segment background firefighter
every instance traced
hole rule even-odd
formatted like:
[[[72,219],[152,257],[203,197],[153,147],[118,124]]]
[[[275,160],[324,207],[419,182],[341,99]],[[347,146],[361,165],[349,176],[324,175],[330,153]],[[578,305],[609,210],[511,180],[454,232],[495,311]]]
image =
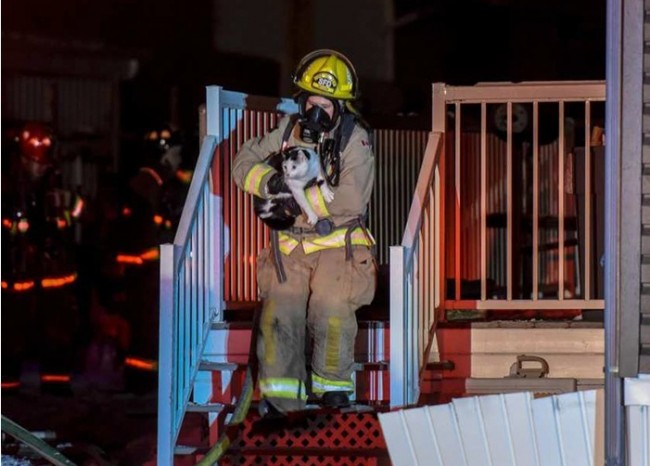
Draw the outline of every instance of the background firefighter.
[[[3,167],[2,193],[2,292],[3,314],[2,345],[2,372],[3,388],[18,388],[25,361],[37,361],[40,366],[41,388],[59,388],[69,393],[69,384],[76,356],[75,340],[79,326],[76,292],[77,270],[72,225],[80,217],[83,210],[83,200],[73,192],[62,188],[60,174],[54,159],[55,139],[52,129],[45,124],[32,122],[6,129],[3,140],[3,157],[8,165]]]
[[[180,219],[192,172],[185,169],[192,161],[183,160],[185,140],[182,131],[168,124],[161,124],[146,130],[132,157],[136,161],[135,172],[121,189],[118,218],[111,226],[104,257],[103,271],[104,281],[112,284],[101,303],[108,313],[121,317],[128,323],[130,334],[129,342],[120,348],[124,360],[127,389],[134,391],[145,391],[152,388],[157,382],[158,335],[159,247],[161,243],[172,242]]]
[[[306,193],[320,220],[314,228],[301,215],[291,229],[274,233],[273,246],[260,252],[258,259],[258,285],[263,302],[257,351],[259,362],[259,386],[263,398],[262,411],[264,415],[276,415],[304,408],[309,393],[321,398],[324,405],[332,407],[346,406],[354,389],[352,374],[355,338],[357,333],[356,309],[372,301],[376,285],[376,270],[371,248],[375,243],[364,224],[374,180],[374,159],[367,130],[353,104],[359,95],[357,75],[352,64],[344,55],[332,50],[317,50],[302,58],[292,78],[298,90],[295,97],[300,109],[299,114],[283,118],[276,129],[265,136],[247,141],[236,155],[232,174],[237,185],[246,192],[265,198],[273,194],[274,178],[282,176],[262,161],[271,153],[290,146],[305,146],[317,149],[335,196],[331,203],[325,204],[319,186],[308,188]],[[307,331],[313,339],[311,373],[306,372],[305,347]]]

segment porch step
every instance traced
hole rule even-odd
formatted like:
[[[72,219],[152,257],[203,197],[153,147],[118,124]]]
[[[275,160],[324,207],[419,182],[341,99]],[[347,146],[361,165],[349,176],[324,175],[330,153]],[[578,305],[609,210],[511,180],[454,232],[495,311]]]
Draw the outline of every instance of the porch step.
[[[252,332],[252,321],[234,321],[228,322],[220,321],[211,323],[211,329],[203,355],[203,360],[212,362],[225,363],[247,364],[249,359],[250,343]],[[390,330],[387,322],[379,321],[360,321],[359,326],[359,331],[355,341],[354,356],[357,363],[366,365],[362,368],[356,366],[355,370],[384,370],[389,356],[389,350]],[[220,367],[215,366],[210,369],[204,368],[204,370],[236,370],[237,367],[225,365]]]
[[[211,330],[224,330],[228,329],[235,330],[248,330],[252,329],[252,321],[244,319],[237,320],[213,322],[211,325]],[[380,319],[371,319],[369,320],[358,320],[357,324],[359,329],[371,328],[373,327],[390,328],[389,321]]]
[[[199,370],[204,371],[235,371],[239,369],[244,369],[247,367],[247,363],[227,362],[222,362],[202,361],[199,366]],[[352,369],[357,372],[368,370],[377,371],[389,370],[389,362],[385,361],[381,361],[379,362],[355,362]],[[444,361],[428,362],[426,368],[427,370],[436,371],[453,370],[455,366],[453,361],[444,360]],[[307,364],[307,371],[311,367]]]
[[[219,413],[231,407],[231,405],[227,405],[223,403],[209,403],[203,404],[191,402],[187,406],[187,412],[204,413]]]

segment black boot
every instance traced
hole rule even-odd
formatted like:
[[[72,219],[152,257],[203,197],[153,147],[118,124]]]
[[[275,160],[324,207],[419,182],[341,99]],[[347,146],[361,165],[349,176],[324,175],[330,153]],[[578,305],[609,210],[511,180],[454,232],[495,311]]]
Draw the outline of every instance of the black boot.
[[[347,392],[341,391],[328,391],[323,394],[321,400],[321,404],[326,407],[337,409],[338,408],[344,408],[350,406],[350,401]]]
[[[258,411],[262,419],[284,419],[288,416],[279,410],[269,401],[265,399],[259,401],[258,407]]]

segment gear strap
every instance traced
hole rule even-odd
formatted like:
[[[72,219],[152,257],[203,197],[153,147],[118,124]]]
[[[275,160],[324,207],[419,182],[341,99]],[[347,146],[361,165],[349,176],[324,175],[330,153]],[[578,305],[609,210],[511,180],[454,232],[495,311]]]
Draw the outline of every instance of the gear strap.
[[[281,252],[279,246],[279,242],[278,231],[271,229],[271,243],[272,255],[276,271],[277,278],[279,283],[284,283],[286,280],[286,275],[282,261]]]
[[[300,116],[299,114],[292,114],[289,118],[289,122],[284,131],[281,142],[281,151],[285,150],[289,139],[294,128]]]
[[[345,238],[346,257],[346,261],[353,259],[353,254],[351,237],[353,230],[357,227],[361,228],[361,229],[369,243],[372,244],[372,238],[370,234],[365,225],[364,216],[360,216],[340,226],[343,227],[347,227]],[[375,255],[374,251],[374,247],[372,247],[373,256]]]

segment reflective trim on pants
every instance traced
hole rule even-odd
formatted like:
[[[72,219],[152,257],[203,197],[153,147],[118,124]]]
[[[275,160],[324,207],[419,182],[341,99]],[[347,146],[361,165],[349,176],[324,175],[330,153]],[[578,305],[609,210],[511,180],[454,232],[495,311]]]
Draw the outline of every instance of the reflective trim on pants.
[[[312,373],[311,389],[314,394],[322,394],[326,392],[333,391],[337,391],[354,392],[354,385],[352,381],[337,381],[324,378]]]
[[[292,378],[282,378],[270,377],[268,378],[260,379],[259,383],[260,391],[264,397],[271,398],[299,399],[306,400],[307,398],[306,388],[304,382],[298,379]]]

